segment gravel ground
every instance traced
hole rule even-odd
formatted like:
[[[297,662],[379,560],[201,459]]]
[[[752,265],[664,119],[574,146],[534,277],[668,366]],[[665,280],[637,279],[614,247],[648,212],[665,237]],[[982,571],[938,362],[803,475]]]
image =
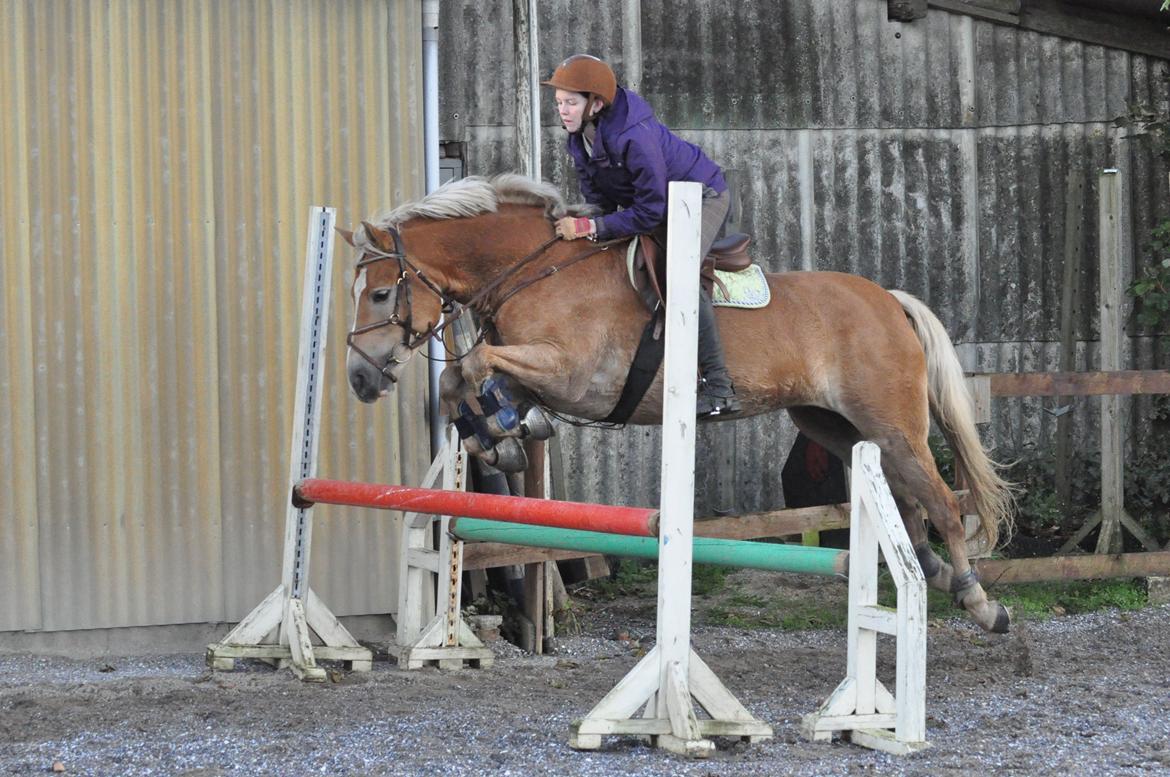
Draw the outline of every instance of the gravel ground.
[[[807,743],[798,736],[799,717],[815,708],[844,674],[844,630],[783,632],[703,626],[703,604],[696,598],[694,647],[752,714],[774,726],[775,739],[754,745],[718,740],[719,750],[706,761],[689,761],[629,739],[607,738],[601,752],[575,752],[566,745],[570,721],[585,714],[629,670],[652,636],[654,602],[643,597],[627,597],[589,607],[580,617],[581,635],[559,639],[556,655],[530,657],[504,642],[494,643],[498,662],[489,670],[406,672],[383,660],[369,673],[334,672],[330,683],[311,685],[260,664],[241,662],[236,672],[209,672],[200,652],[166,657],[110,657],[95,662],[32,656],[0,656],[0,774],[45,774],[58,761],[68,775],[394,774],[515,775],[554,772],[569,775],[804,775],[1017,773],[1035,775],[1170,775],[1170,606],[1075,616],[1024,624],[1005,637],[985,636],[952,612],[935,613],[928,634],[928,750],[902,759],[843,743]],[[788,577],[744,572],[731,577],[732,585],[785,586]],[[841,586],[831,581],[811,586],[804,577],[796,586],[808,595],[839,597]],[[880,675],[892,675],[892,645],[882,645]],[[626,631],[634,640],[613,638]]]

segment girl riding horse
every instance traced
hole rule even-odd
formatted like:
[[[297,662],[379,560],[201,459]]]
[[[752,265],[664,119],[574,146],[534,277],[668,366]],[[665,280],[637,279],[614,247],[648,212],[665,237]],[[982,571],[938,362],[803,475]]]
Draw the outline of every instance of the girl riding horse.
[[[693,181],[704,185],[699,257],[706,257],[729,210],[729,193],[720,168],[697,146],[679,138],[657,120],[650,106],[634,92],[618,85],[611,67],[596,57],[580,54],[567,58],[543,84],[555,88],[556,108],[568,135],[567,148],[575,166],[582,195],[587,203],[598,207],[604,214],[595,218],[565,217],[556,222],[556,233],[567,241],[582,238],[608,240],[651,233],[665,222],[668,184],[673,181]],[[697,399],[697,414],[704,417],[732,413],[740,409],[726,366],[711,299],[706,291],[701,289],[699,307],[699,365],[701,376]]]

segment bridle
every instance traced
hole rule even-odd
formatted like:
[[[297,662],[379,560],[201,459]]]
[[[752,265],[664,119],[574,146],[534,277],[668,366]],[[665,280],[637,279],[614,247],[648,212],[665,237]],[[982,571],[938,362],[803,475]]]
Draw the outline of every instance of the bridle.
[[[354,268],[359,270],[381,261],[393,259],[398,263],[394,308],[390,316],[382,320],[354,329],[347,334],[347,345],[378,371],[384,377],[392,382],[397,380],[390,371],[393,366],[406,363],[416,350],[433,337],[441,337],[442,331],[453,323],[469,309],[475,310],[483,315],[485,322],[476,340],[476,345],[484,339],[495,311],[518,292],[576,263],[605,250],[621,240],[594,243],[584,252],[559,265],[550,266],[540,273],[510,289],[489,306],[484,301],[507,280],[547,251],[560,238],[555,236],[541,243],[537,248],[480,290],[464,305],[433,282],[408,258],[401,235],[395,227],[388,226],[383,229],[393,237],[394,251],[384,251],[375,247],[366,249]],[[400,358],[393,350],[385,364],[381,365],[355,343],[356,337],[387,326],[403,327],[403,338],[400,344],[406,348],[406,357]],[[439,298],[443,320],[418,333],[412,326],[412,276],[416,277],[425,287]],[[461,360],[464,354],[455,357],[453,361]],[[405,319],[400,313],[405,308]]]
[[[457,301],[434,283],[415,265],[407,257],[400,234],[394,227],[385,228],[394,240],[394,250],[387,252],[375,247],[366,248],[354,269],[360,270],[378,262],[392,259],[397,261],[398,265],[394,308],[390,316],[382,320],[354,329],[347,334],[347,345],[391,382],[397,381],[390,371],[391,367],[408,361],[413,351],[454,321],[458,316],[453,317],[422,332],[416,332],[412,324],[412,296],[411,275],[416,276],[422,284],[440,299],[440,312],[445,316],[455,311]],[[401,344],[406,347],[408,355],[401,359],[392,351],[385,365],[381,366],[367,353],[356,344],[356,337],[388,326],[398,326],[403,328],[403,338]],[[405,319],[399,313],[405,306]]]

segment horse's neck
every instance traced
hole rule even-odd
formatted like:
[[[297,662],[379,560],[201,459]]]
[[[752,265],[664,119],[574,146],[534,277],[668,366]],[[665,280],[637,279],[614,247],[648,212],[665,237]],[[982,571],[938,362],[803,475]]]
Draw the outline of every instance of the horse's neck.
[[[537,254],[542,245],[552,237],[551,227],[539,209],[507,207],[500,212],[442,222],[430,222],[418,230],[417,237],[427,243],[438,247],[438,258],[430,261],[429,274],[443,278],[443,284],[456,298],[465,303],[490,285],[508,284],[508,277],[524,275],[524,269],[517,266],[526,260],[533,266],[546,264],[565,251],[560,241]]]

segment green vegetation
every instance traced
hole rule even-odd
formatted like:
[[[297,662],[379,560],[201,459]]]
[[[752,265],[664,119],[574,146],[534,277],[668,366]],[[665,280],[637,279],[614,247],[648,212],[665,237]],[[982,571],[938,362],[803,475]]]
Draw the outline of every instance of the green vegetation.
[[[846,623],[847,611],[843,600],[839,602],[827,602],[798,598],[778,594],[766,599],[762,597],[732,597],[724,604],[711,608],[702,620],[704,624],[750,629],[794,631],[814,629],[843,627]]]
[[[999,599],[1010,608],[1016,621],[1040,621],[1067,614],[1080,614],[1111,609],[1136,610],[1146,606],[1146,595],[1142,585],[1134,580],[1108,580],[1104,581],[1078,581],[1063,583],[1037,583],[999,586],[989,590],[989,595]],[[719,605],[708,610],[703,622],[708,625],[719,625],[750,629],[795,631],[799,630],[843,627],[846,622],[846,593],[843,586],[838,597],[801,597],[782,591],[768,597],[752,594],[732,594]],[[953,604],[949,594],[931,589],[928,593],[928,613],[933,620],[960,617],[963,612]],[[890,607],[896,606],[896,592],[888,575],[882,573],[878,603]]]
[[[597,599],[610,599],[626,595],[653,595],[656,590],[657,580],[657,566],[655,561],[624,559],[620,559],[613,563],[611,575],[607,578],[602,578],[591,581],[588,585]],[[696,565],[693,570],[692,579],[692,594],[696,596],[705,596],[723,589],[726,576],[735,569],[729,567],[706,565]]]
[[[1037,583],[1003,586],[991,592],[1013,610],[1014,618],[1022,620],[1042,620],[1065,614],[1081,614],[1115,608],[1121,610],[1136,610],[1146,606],[1146,594],[1141,584],[1131,579],[1097,581],[1076,581],[1064,583]]]
[[[696,598],[695,624],[751,629],[792,631],[844,627],[847,619],[847,588],[843,583],[827,587],[815,585],[806,590],[780,585],[772,592],[740,591],[726,577],[736,570],[726,567],[696,566],[692,592]],[[1146,605],[1146,595],[1141,582],[1126,579],[988,586],[989,596],[997,598],[1010,608],[1016,621],[1040,621],[1068,614],[1079,614],[1114,609],[1126,611],[1140,609]],[[596,599],[613,599],[623,595],[653,599],[656,591],[656,566],[654,562],[623,560],[617,563],[612,578],[594,580],[587,584]],[[928,593],[928,614],[933,620],[965,617],[948,594],[930,589]],[[888,574],[882,571],[879,584],[879,604],[896,607],[896,591]]]

